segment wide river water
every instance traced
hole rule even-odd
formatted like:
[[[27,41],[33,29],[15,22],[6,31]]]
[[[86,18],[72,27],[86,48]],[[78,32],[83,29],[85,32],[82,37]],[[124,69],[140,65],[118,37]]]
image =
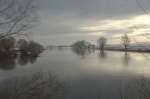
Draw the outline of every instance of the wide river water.
[[[150,76],[150,54],[146,53],[136,53],[130,52],[125,54],[124,52],[119,52],[107,51],[103,52],[95,51],[75,51],[69,48],[55,48],[53,49],[49,49],[45,51],[38,57],[29,57],[25,56],[18,59],[1,59],[0,64],[0,99],[60,99],[150,99],[150,84],[149,80]]]

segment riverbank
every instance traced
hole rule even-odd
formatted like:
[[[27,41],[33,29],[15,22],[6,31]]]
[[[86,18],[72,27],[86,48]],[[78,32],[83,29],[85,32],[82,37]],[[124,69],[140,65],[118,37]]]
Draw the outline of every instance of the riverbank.
[[[127,52],[133,52],[146,53],[150,53],[150,49],[128,49]],[[127,50],[121,49],[114,49],[108,48],[110,49],[106,48],[105,50],[112,51],[121,51],[125,52]]]

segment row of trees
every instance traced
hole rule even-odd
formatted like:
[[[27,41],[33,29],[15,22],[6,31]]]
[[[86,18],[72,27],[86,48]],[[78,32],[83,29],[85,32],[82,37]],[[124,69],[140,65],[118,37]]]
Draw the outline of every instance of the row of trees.
[[[44,48],[43,47],[43,46],[33,41],[28,41],[24,39],[16,40],[14,37],[10,36],[8,37],[7,37],[3,39],[0,40],[0,55],[7,55],[9,56],[17,53],[18,52],[25,54],[28,54],[37,55],[37,54],[42,52]]]
[[[30,54],[34,54],[32,55],[36,54],[35,55],[42,52],[44,48],[43,47],[43,46],[38,43],[37,43],[33,41],[27,41],[23,39],[21,39],[18,41],[18,45],[17,45],[19,49],[20,52],[21,50],[21,53]]]
[[[81,41],[79,41],[73,44],[72,47],[77,50],[86,49],[93,49],[98,48],[99,50],[104,51],[105,47],[106,49],[107,39],[104,37],[100,37],[97,41],[97,47],[95,45],[91,44],[90,43],[83,40]],[[126,51],[127,53],[130,43],[130,39],[127,34],[124,34],[121,38],[122,45],[124,49],[124,51]]]
[[[84,40],[80,41],[79,41],[73,44],[72,47],[80,49],[87,49],[88,48],[92,49],[96,48],[96,46]]]
[[[127,52],[130,44],[130,39],[127,34],[124,34],[121,38],[122,45],[124,49],[125,52]],[[104,50],[107,42],[107,39],[104,37],[100,37],[98,40],[98,47],[100,50]]]

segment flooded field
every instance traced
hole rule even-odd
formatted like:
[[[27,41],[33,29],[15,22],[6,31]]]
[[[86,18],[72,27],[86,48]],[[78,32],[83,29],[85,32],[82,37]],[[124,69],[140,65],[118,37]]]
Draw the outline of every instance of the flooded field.
[[[63,49],[50,49],[45,51],[38,57],[25,57],[19,58],[9,59],[0,62],[0,69],[1,67],[0,74],[0,98],[5,99],[42,99],[45,97],[47,97],[43,99],[148,99],[150,98],[149,92],[150,93],[150,63],[149,58],[150,60],[150,54],[146,53],[134,53],[130,52],[126,54],[123,52],[115,52],[107,51],[103,52],[95,51],[80,51],[82,52],[72,50],[68,48]]]

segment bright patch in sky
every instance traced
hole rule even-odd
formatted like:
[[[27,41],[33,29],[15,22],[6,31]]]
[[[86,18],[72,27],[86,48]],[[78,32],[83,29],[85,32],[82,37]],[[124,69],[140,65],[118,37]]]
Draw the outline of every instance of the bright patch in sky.
[[[141,36],[149,35],[150,31],[150,16],[146,15],[138,15],[140,16],[135,16],[131,18],[127,19],[119,20],[105,20],[102,22],[100,22],[104,24],[96,23],[96,25],[94,26],[88,26],[90,25],[83,27],[81,27],[80,30],[83,31],[87,31],[92,32],[87,35],[100,36],[105,36],[109,38],[109,39],[114,38],[116,38],[117,41],[117,38],[122,37],[120,36],[126,33],[130,36],[130,37],[135,39],[136,38],[139,42],[139,39],[142,43],[143,42],[148,39],[145,38],[147,37],[143,37]],[[114,41],[116,40],[114,39],[113,39]]]

